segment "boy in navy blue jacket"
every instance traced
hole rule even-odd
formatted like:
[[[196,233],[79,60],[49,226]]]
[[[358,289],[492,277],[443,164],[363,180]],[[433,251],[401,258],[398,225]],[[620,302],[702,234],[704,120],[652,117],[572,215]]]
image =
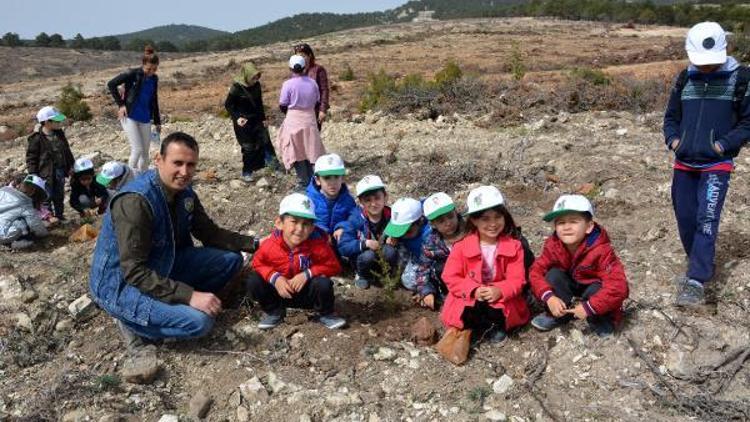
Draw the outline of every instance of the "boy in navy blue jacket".
[[[714,22],[704,22],[691,27],[686,40],[686,49],[691,64],[676,77],[664,118],[664,133],[666,145],[675,155],[672,189],[673,205],[681,241],[688,258],[687,274],[678,278],[677,306],[699,306],[705,303],[704,286],[714,275],[715,247],[721,212],[734,165],[733,159],[750,136],[750,98],[747,91],[748,70],[726,54],[726,36],[722,28]]]
[[[384,244],[384,231],[391,218],[391,209],[385,205],[387,201],[387,194],[382,180],[377,175],[368,175],[361,179],[356,186],[357,197],[361,207],[354,209],[347,220],[337,225],[336,230],[343,230],[337,245],[338,253],[348,260],[355,270],[355,286],[366,290],[375,276],[382,271],[379,264],[380,254],[392,269],[396,268],[398,261],[398,253],[394,247]]]
[[[335,228],[341,223],[345,222],[356,207],[354,200],[342,178],[346,172],[343,160],[336,154],[321,155],[316,161],[314,168],[314,175],[306,189],[307,196],[313,201],[317,219],[315,225],[323,230],[337,243],[343,232],[343,228]]]

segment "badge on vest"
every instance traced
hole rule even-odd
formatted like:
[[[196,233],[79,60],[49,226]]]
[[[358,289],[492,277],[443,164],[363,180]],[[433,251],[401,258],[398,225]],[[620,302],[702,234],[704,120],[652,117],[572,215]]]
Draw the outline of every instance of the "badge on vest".
[[[192,213],[194,209],[194,199],[192,198],[186,198],[184,201],[184,206],[185,210],[189,213]]]

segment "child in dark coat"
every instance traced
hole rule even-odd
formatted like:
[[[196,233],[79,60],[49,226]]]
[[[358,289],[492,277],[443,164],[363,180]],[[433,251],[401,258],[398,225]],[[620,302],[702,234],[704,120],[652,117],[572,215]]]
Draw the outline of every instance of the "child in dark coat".
[[[82,217],[92,215],[103,214],[106,210],[108,202],[108,193],[106,188],[97,183],[94,179],[95,172],[93,162],[87,158],[80,158],[75,162],[73,175],[70,183],[71,187],[69,203]]]

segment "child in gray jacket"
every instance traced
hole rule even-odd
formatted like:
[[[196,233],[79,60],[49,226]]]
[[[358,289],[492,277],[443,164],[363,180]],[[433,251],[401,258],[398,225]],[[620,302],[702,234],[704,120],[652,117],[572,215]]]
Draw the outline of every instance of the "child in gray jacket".
[[[31,246],[35,238],[47,236],[48,232],[46,227],[39,215],[38,210],[47,197],[45,181],[36,175],[28,175],[16,186],[8,186],[0,188],[0,244],[9,246],[14,249],[21,249]]]

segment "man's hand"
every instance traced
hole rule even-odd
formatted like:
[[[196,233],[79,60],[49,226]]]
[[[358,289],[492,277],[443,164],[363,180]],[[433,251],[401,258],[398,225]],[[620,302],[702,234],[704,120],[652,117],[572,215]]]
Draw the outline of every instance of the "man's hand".
[[[337,241],[335,242],[339,242],[344,230],[345,229],[341,228],[336,230],[333,232],[333,238]]]
[[[246,124],[248,120],[247,119],[243,117],[239,117],[237,120],[237,124],[241,127],[244,127]]]
[[[193,291],[188,305],[207,314],[212,317],[216,317],[221,312],[222,308],[221,300],[212,293]]]
[[[679,144],[681,140],[678,138],[676,138],[672,140],[670,144],[670,149],[673,151],[675,151]]]
[[[280,276],[276,280],[275,287],[279,295],[283,298],[287,299],[291,299],[294,292],[290,284],[290,281],[285,278]]]
[[[372,239],[369,239],[365,240],[365,246],[369,249],[375,251],[379,250],[380,248],[380,243],[377,241]]]
[[[127,110],[125,106],[120,106],[118,110],[118,119],[121,120],[127,117]]]
[[[304,287],[307,282],[307,276],[305,272],[301,272],[288,281],[294,293],[299,293]]]
[[[575,318],[581,320],[586,319],[588,315],[587,314],[583,306],[583,304],[579,303],[573,309],[569,309],[565,311],[565,313],[574,315]]]
[[[566,313],[567,307],[565,303],[558,297],[553,295],[546,302],[551,314],[556,318],[560,318]]]

